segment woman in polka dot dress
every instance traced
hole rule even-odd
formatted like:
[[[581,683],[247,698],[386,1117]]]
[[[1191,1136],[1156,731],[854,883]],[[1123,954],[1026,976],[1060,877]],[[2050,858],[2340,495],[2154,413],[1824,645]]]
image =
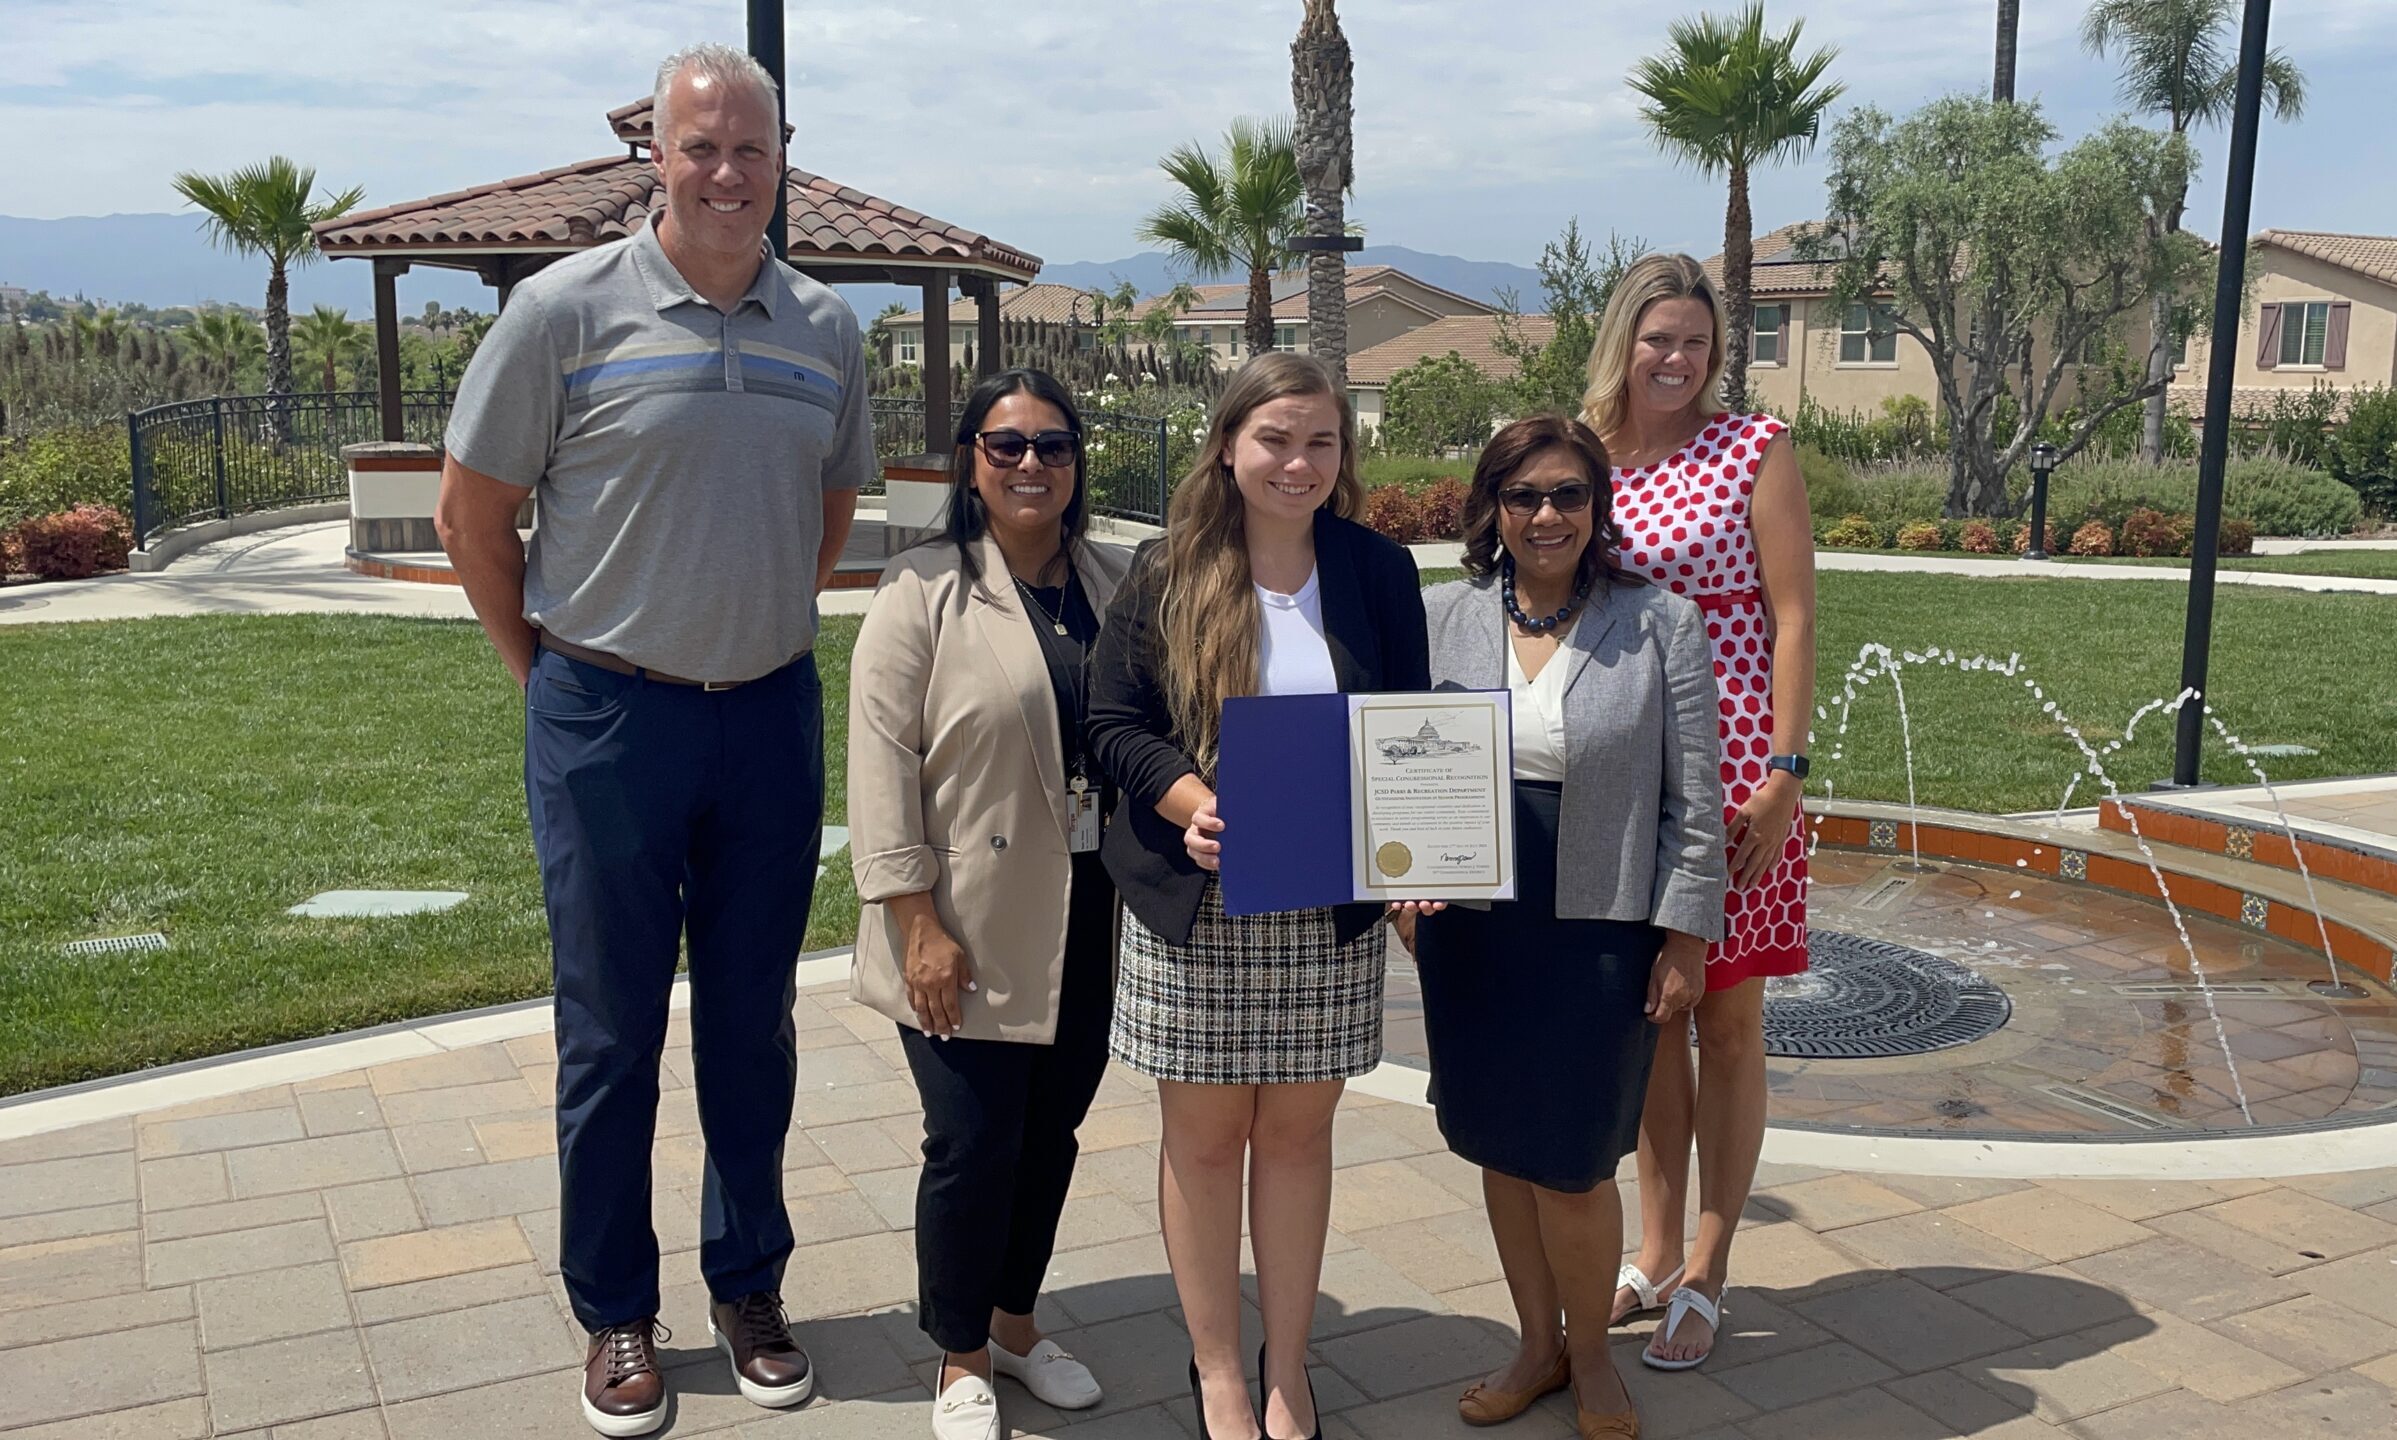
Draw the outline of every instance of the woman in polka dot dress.
[[[1723,413],[1716,397],[1724,349],[1720,303],[1701,266],[1687,256],[1649,255],[1633,265],[1614,290],[1594,344],[1583,418],[1600,433],[1616,470],[1613,515],[1623,533],[1622,568],[1695,599],[1706,614],[1718,681],[1731,881],[1725,937],[1709,954],[1706,995],[1696,1013],[1697,1062],[1693,1076],[1688,1034],[1667,1026],[1652,1067],[1638,1156],[1644,1236],[1638,1257],[1622,1270],[1617,1319],[1662,1305],[1666,1313],[1642,1358],[1657,1369],[1690,1369],[1712,1352],[1734,1230],[1752,1184],[1765,1126],[1767,1091],[1762,1025],[1764,979],[1807,968],[1805,836],[1798,821],[1815,665],[1813,549],[1804,483],[1783,423],[1769,415]],[[1685,1246],[1684,1219],[1693,1141],[1699,1160],[1700,1219],[1694,1245]]]

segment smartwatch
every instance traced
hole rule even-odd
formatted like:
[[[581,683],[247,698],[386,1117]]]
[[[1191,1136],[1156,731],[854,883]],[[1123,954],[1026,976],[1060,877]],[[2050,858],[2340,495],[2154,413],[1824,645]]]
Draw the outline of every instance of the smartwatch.
[[[1801,780],[1807,778],[1810,768],[1809,758],[1803,754],[1792,755],[1772,755],[1767,762],[1768,771],[1786,771]]]

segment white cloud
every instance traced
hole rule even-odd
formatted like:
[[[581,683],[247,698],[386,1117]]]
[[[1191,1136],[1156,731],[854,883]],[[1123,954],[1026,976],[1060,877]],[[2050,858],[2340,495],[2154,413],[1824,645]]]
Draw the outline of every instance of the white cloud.
[[[734,0],[639,5],[539,0],[152,0],[137,6],[78,0],[6,0],[10,63],[0,86],[0,132],[19,137],[0,209],[33,216],[175,208],[174,171],[223,168],[283,150],[382,204],[610,152],[602,112],[645,91],[658,56],[696,38],[740,40],[745,8]],[[1215,136],[1235,114],[1286,112],[1297,0],[1075,0],[1010,10],[964,0],[864,3],[792,0],[787,19],[794,163],[1059,258],[1111,257],[1134,251],[1133,225],[1166,191],[1154,161],[1174,142]],[[1650,148],[1622,79],[1637,58],[1660,47],[1672,10],[1564,0],[1351,0],[1344,17],[1357,61],[1358,212],[1377,241],[1523,260],[1567,217],[1707,250],[1720,238],[1718,186],[1671,166]],[[2269,131],[2257,222],[2397,230],[2397,197],[2308,178],[2389,170],[2387,127],[2362,121],[2397,50],[2388,0],[2320,0],[2278,12],[2276,38],[2313,76],[2316,101],[2306,136],[2339,135],[2342,151]],[[1849,97],[1901,111],[1937,94],[1986,84],[1994,9],[1984,0],[1837,0],[1807,15],[1807,41],[1838,46]],[[2113,106],[2111,72],[2078,50],[2078,7],[2025,7],[2020,82],[2075,132]],[[1757,177],[1759,227],[1818,207],[1817,162]],[[1802,13],[1781,2],[1775,23]]]

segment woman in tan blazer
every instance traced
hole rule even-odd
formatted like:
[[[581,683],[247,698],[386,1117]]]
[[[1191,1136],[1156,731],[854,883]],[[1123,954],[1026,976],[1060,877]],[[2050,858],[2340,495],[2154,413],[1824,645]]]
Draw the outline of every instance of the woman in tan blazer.
[[[984,380],[966,400],[952,459],[953,494],[945,533],[894,558],[861,628],[851,680],[848,787],[854,876],[862,906],[851,993],[895,1022],[924,1104],[926,1133],[916,1221],[921,1327],[947,1353],[937,1381],[932,1433],[940,1440],[997,1440],[1002,1434],[992,1374],[1013,1375],[1049,1406],[1082,1409],[1103,1398],[1088,1370],[1039,1332],[1032,1315],[1077,1154],[1075,1133],[1104,1074],[1112,1001],[1116,895],[1096,852],[1108,796],[1084,742],[1087,655],[1129,555],[1087,543],[1082,426],[1065,389],[1041,371],[1011,370]]]

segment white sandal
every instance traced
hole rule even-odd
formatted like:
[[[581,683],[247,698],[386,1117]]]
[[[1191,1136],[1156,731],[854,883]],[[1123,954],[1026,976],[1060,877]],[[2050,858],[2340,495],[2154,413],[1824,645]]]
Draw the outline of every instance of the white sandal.
[[[1656,1344],[1670,1342],[1682,1318],[1692,1312],[1707,1322],[1714,1333],[1714,1342],[1719,1344],[1722,1317],[1725,1312],[1719,1300],[1711,1301],[1701,1293],[1685,1286],[1672,1292],[1668,1305],[1666,1319],[1640,1354],[1643,1364],[1661,1371],[1682,1371],[1696,1368],[1711,1356],[1715,1343],[1710,1343],[1707,1351],[1693,1358],[1678,1360],[1659,1359],[1653,1348]]]
[[[1636,1264],[1624,1263],[1618,1271],[1617,1290],[1632,1289],[1639,1302],[1616,1322],[1620,1324],[1638,1315],[1663,1308],[1665,1302],[1661,1297],[1668,1287],[1674,1286],[1686,1271],[1686,1265],[1678,1266],[1660,1281],[1651,1281]]]

